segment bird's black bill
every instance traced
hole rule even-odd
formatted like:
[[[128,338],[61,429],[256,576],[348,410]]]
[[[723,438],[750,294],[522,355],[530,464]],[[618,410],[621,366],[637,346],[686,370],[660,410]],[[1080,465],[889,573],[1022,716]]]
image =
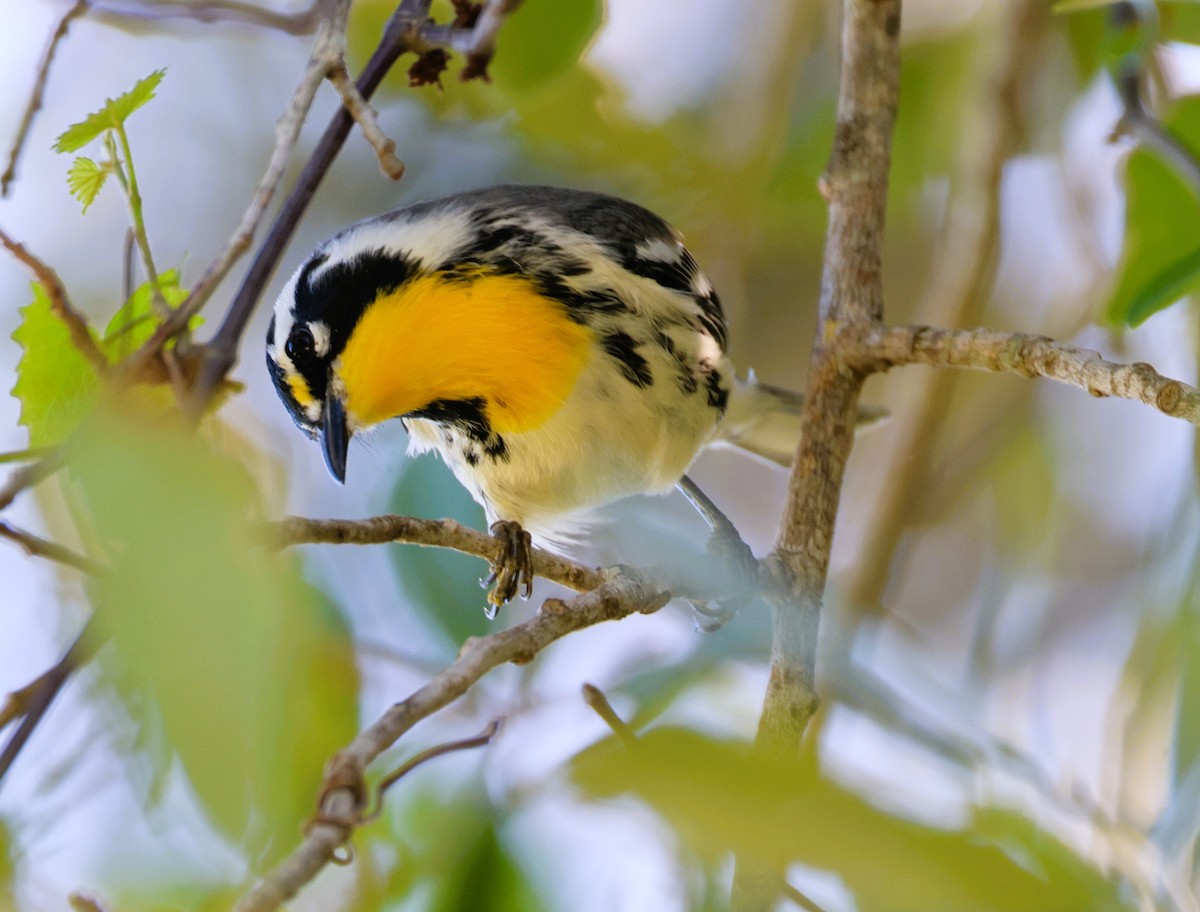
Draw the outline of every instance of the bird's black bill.
[[[330,390],[325,399],[322,426],[321,441],[327,467],[336,480],[344,484],[345,478],[348,446],[350,434],[348,429],[344,404],[338,396]]]

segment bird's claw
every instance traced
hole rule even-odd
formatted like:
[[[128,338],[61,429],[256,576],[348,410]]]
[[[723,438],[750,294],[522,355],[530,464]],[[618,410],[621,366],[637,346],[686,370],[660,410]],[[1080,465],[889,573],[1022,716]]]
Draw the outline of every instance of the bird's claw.
[[[716,524],[706,544],[706,554],[731,586],[739,594],[703,602],[690,601],[698,628],[706,633],[718,630],[735,617],[744,605],[751,599],[758,589],[760,566],[758,560],[732,524],[727,522]]]
[[[528,598],[532,592],[533,576],[533,561],[531,536],[517,522],[501,520],[491,524],[490,531],[497,544],[497,555],[491,562],[491,573],[484,583],[484,587],[490,587],[485,613],[489,619],[494,619],[500,607],[510,601],[520,592],[522,598]]]

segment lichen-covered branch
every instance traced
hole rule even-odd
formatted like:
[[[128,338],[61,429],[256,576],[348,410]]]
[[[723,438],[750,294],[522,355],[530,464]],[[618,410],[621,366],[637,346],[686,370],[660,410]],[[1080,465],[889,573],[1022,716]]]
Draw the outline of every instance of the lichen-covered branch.
[[[400,542],[453,549],[488,560],[495,558],[497,543],[492,536],[465,526],[451,519],[432,520],[393,515],[383,515],[357,520],[315,519],[288,517],[268,527],[268,533],[275,544],[281,546],[308,543],[347,544],[376,544]],[[545,551],[535,549],[533,567],[535,574],[580,592],[593,589],[602,584],[605,578],[604,571],[587,567]]]
[[[773,558],[793,580],[787,598],[774,598],[775,618],[771,672],[756,741],[761,747],[795,752],[818,701],[813,684],[819,608],[823,594],[845,465],[853,440],[859,395],[865,374],[848,369],[839,354],[841,336],[853,328],[875,326],[882,317],[881,260],[891,137],[898,99],[900,0],[845,0],[844,9],[841,79],[833,152],[820,185],[829,202],[830,218],[826,242],[817,335],[813,345],[804,414],[804,433],[790,477],[786,504]]]
[[[868,328],[843,349],[842,356],[848,368],[868,373],[882,371],[903,364],[923,364],[1019,374],[1028,377],[1043,377],[1074,386],[1097,397],[1114,397],[1142,402],[1170,416],[1200,425],[1200,389],[1165,376],[1147,363],[1126,364],[1105,360],[1099,353],[1041,336],[984,329],[946,329],[922,326]]]
[[[266,912],[280,907],[323,869],[360,823],[365,812],[367,791],[362,779],[364,769],[414,725],[459,698],[487,672],[504,663],[527,663],[546,647],[568,633],[606,621],[620,619],[636,613],[651,613],[664,605],[668,597],[634,575],[612,571],[602,585],[567,602],[549,598],[534,617],[505,631],[465,641],[456,661],[407,698],[393,706],[332,759],[327,769],[318,814],[299,846],[257,884],[234,906],[234,912]]]

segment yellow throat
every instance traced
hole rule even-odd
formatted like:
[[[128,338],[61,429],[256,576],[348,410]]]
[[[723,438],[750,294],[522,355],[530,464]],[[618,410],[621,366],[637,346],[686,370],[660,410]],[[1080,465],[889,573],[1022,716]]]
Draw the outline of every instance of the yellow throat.
[[[565,401],[585,363],[594,338],[590,330],[567,317],[566,305],[542,295],[525,277],[483,272],[454,281],[437,274],[420,277],[377,299],[365,309],[334,368],[345,387],[347,412],[361,425],[369,425],[418,410],[436,400],[484,398],[490,426],[500,434],[532,430],[548,419]]]

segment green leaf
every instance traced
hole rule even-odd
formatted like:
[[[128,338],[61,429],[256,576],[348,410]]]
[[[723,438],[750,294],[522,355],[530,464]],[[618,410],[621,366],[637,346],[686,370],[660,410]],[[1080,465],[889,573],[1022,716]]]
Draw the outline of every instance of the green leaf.
[[[556,2],[533,3],[524,5],[505,22],[495,58],[490,67],[493,78],[507,89],[525,92],[541,87],[575,66],[604,19],[603,3],[599,0],[560,0]]]
[[[111,569],[90,588],[96,619],[113,647],[105,666],[141,729],[159,733],[167,748],[150,754],[178,758],[203,806],[223,833],[256,855],[285,852],[311,808],[325,759],[352,737],[356,724],[357,674],[346,626],[302,583],[295,558],[265,551],[250,520],[260,511],[256,493],[241,465],[212,453],[204,439],[177,427],[161,413],[146,420],[102,408],[76,435],[69,466],[93,535],[91,550],[106,555]]]
[[[1122,909],[1119,887],[1051,836],[1015,814],[986,810],[963,830],[943,829],[894,816],[870,804],[864,798],[821,774],[812,758],[798,759],[755,752],[748,745],[709,739],[695,732],[663,728],[646,733],[632,748],[610,738],[576,758],[572,770],[576,781],[594,797],[635,794],[656,809],[701,856],[715,859],[729,852],[768,868],[779,868],[793,861],[835,872],[854,893],[858,910],[900,912],[950,909],[963,912],[1041,909]]]
[[[1115,323],[1134,325],[1171,303],[1200,289],[1200,274],[1188,267],[1196,252],[1196,238],[1200,236],[1200,205],[1194,188],[1157,155],[1149,150],[1139,149],[1130,154],[1125,173],[1126,197],[1125,236],[1115,285],[1106,309],[1108,319]],[[1192,148],[1200,147],[1200,97],[1194,96],[1182,100],[1172,108],[1164,125]]]
[[[61,442],[93,408],[99,381],[92,367],[72,342],[68,329],[53,311],[49,297],[41,285],[33,283],[34,301],[21,310],[21,323],[11,336],[21,347],[22,355],[17,367],[17,381],[11,392],[21,403],[20,423],[29,430],[29,446],[35,448],[52,446]]]
[[[79,157],[73,163],[68,173],[67,182],[70,193],[80,202],[84,213],[94,201],[112,170],[110,165],[101,165],[86,157]]]
[[[105,330],[101,348],[115,361],[124,358],[150,339],[160,324],[160,318],[153,305],[153,283],[145,282],[132,293],[129,299],[114,315]],[[165,302],[172,308],[178,307],[187,297],[188,291],[180,286],[179,270],[171,269],[159,275],[158,286]],[[202,318],[196,314],[188,324],[193,329],[202,323]]]
[[[165,73],[165,69],[160,69],[139,81],[132,89],[115,99],[107,99],[104,106],[81,121],[72,125],[57,138],[53,147],[56,152],[63,153],[76,151],[97,138],[106,131],[120,127],[131,114],[155,97],[155,92]]]
[[[1139,325],[1155,313],[1167,307],[1200,286],[1200,249],[1196,249],[1171,265],[1149,281],[1130,301],[1125,319],[1131,327]]]
[[[1052,11],[1059,14],[1099,8],[1113,6],[1124,0],[1060,0],[1052,6]]]

